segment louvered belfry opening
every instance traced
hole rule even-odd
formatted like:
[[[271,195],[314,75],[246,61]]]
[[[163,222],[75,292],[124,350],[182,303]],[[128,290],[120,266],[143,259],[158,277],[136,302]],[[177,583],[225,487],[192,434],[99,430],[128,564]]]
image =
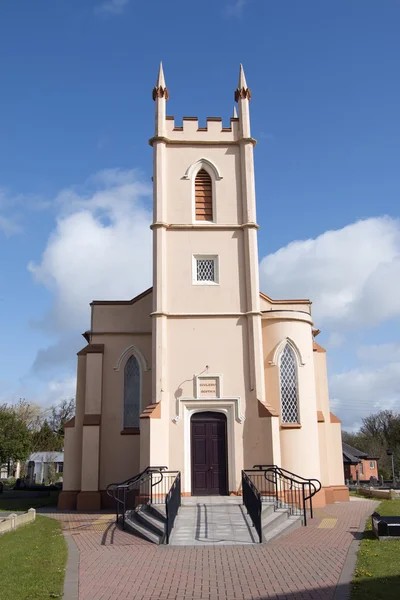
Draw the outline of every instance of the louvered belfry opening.
[[[210,175],[202,168],[197,174],[195,181],[195,204],[196,220],[207,221],[213,221],[212,195],[212,183]]]

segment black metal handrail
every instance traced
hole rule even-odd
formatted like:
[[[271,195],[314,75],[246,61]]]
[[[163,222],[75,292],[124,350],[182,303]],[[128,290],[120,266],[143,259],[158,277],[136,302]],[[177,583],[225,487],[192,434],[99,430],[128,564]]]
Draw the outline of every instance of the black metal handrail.
[[[166,543],[169,544],[170,536],[179,508],[181,505],[181,473],[178,471],[174,480],[165,498],[166,516]]]
[[[242,474],[242,488],[243,502],[256,530],[259,537],[259,542],[262,543],[262,524],[261,520],[262,504],[262,498],[261,494],[250,478],[247,473],[243,469]]]
[[[313,508],[312,497],[321,490],[321,481],[311,478],[305,478],[275,465],[254,465],[253,470],[246,470],[246,473],[260,493],[263,499],[268,501],[274,501],[275,507],[282,508],[288,508],[291,515],[302,515],[305,527],[307,524],[307,510],[309,510],[311,519],[313,516]]]
[[[122,518],[122,527],[125,528],[125,517],[127,506],[127,500],[139,503],[153,503],[153,488],[160,485],[164,479],[164,475],[168,467],[164,466],[147,466],[144,470],[130,478],[122,482],[109,484],[106,489],[107,495],[115,500],[116,508],[116,521],[118,524],[120,515]]]

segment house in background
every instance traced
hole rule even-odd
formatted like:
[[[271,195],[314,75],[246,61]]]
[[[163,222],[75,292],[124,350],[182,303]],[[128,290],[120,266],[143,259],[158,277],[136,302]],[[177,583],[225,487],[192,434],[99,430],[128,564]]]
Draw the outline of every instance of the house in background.
[[[369,481],[371,477],[378,478],[378,471],[377,462],[378,458],[370,455],[351,446],[344,442],[342,442],[343,455],[344,473],[345,480],[353,479],[355,481]]]
[[[62,478],[64,462],[64,452],[35,452],[30,455],[27,462],[26,473],[26,478],[31,485],[32,483],[40,484],[47,482],[50,465],[53,464],[55,473],[58,474],[60,473]]]

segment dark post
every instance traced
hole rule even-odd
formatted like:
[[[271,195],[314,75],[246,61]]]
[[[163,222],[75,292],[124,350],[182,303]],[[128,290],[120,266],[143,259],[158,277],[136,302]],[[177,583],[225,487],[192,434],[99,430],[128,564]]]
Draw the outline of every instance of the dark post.
[[[395,478],[394,461],[394,455],[393,451],[389,449],[389,450],[386,452],[388,456],[391,456],[392,469],[392,473],[393,487],[395,484]]]

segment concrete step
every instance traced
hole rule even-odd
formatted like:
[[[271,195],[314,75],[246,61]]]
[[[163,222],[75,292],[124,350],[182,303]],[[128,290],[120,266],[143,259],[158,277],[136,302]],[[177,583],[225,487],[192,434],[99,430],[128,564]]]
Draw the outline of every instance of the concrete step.
[[[303,520],[301,516],[288,516],[287,520],[282,521],[274,527],[270,527],[270,528],[264,531],[263,527],[263,543],[269,543],[276,540],[281,537],[288,534],[302,526]]]
[[[152,515],[159,520],[164,523],[166,522],[166,510],[165,503],[163,504],[150,504],[149,503],[148,508]]]
[[[275,508],[274,504],[270,503],[263,503],[262,506],[262,510],[261,515],[262,521],[275,512]]]
[[[165,534],[165,525],[166,521],[161,519],[161,515],[154,514],[156,511],[151,510],[149,506],[145,505],[140,505],[135,511],[131,511],[131,513],[129,516],[132,520],[132,512],[139,523],[148,529],[152,532],[163,538]]]
[[[129,516],[125,516],[125,528],[131,533],[135,535],[153,543],[159,545],[163,543],[163,536],[156,533],[150,529],[140,521],[138,520],[137,516],[133,510]]]
[[[263,534],[267,534],[268,532],[287,520],[290,515],[289,510],[285,509],[278,509],[273,512],[269,514],[262,518],[262,528]]]

